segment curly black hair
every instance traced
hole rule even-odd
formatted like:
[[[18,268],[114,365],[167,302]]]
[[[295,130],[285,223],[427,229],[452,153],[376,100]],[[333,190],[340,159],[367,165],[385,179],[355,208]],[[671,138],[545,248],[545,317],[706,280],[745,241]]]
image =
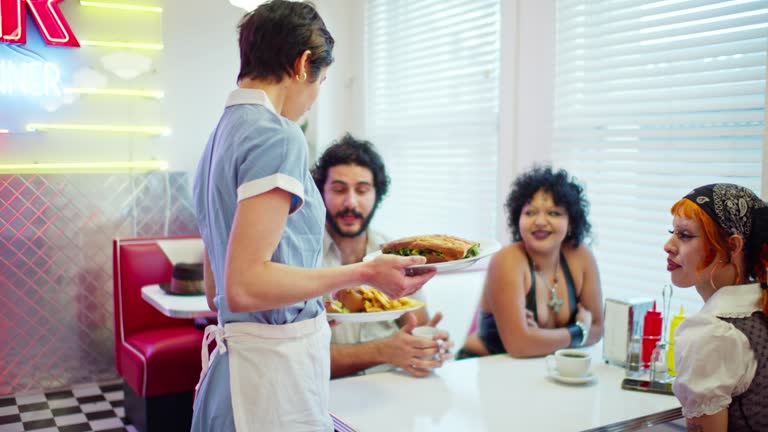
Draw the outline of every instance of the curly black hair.
[[[332,143],[317,160],[311,171],[315,183],[321,193],[327,180],[329,169],[337,165],[354,164],[368,169],[372,172],[376,196],[375,209],[386,195],[390,184],[390,179],[386,172],[383,160],[370,141],[356,139],[351,134],[347,133],[340,139]]]
[[[522,241],[519,225],[522,210],[533,198],[536,193],[540,190],[550,193],[555,204],[562,207],[566,210],[569,220],[569,232],[564,239],[564,243],[569,243],[575,247],[579,246],[591,233],[591,225],[587,219],[589,205],[582,186],[569,176],[568,172],[563,169],[554,172],[551,166],[537,166],[517,177],[506,200],[505,206],[508,216],[508,227],[513,237],[513,241]]]

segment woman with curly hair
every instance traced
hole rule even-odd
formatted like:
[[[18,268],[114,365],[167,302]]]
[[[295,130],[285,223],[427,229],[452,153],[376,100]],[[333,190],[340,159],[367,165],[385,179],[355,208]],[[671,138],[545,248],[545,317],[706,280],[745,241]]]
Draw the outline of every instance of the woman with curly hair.
[[[768,266],[768,206],[749,189],[732,184],[710,184],[695,189],[672,206],[673,229],[664,249],[667,254],[667,267],[673,284],[679,287],[694,287],[706,303],[698,313],[684,320],[675,331],[675,363],[677,374],[673,389],[682,406],[689,431],[768,431],[766,404],[768,397],[768,288],[766,273]]]
[[[531,357],[547,355],[561,348],[594,344],[601,339],[603,325],[601,288],[597,266],[593,254],[583,243],[590,232],[591,226],[587,219],[588,204],[582,187],[572,180],[565,170],[553,171],[552,167],[536,167],[516,179],[506,201],[508,224],[514,242],[497,253],[490,262],[480,303],[477,333],[469,336],[456,358],[481,356],[505,352],[514,357]]]

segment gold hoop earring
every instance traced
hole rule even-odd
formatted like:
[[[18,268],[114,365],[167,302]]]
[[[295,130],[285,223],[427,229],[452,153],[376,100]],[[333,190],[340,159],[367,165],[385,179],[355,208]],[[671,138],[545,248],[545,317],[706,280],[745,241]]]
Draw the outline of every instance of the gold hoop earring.
[[[306,80],[307,78],[307,73],[305,72],[300,73],[302,74],[296,74],[295,77],[297,81],[302,82]]]
[[[739,268],[735,263],[731,262],[731,264],[734,266],[736,273],[735,281],[734,281],[733,285],[737,285],[740,283],[741,279],[741,272]]]
[[[717,270],[721,263],[726,262],[722,260],[720,260],[715,263],[710,273],[710,284],[713,290],[713,292],[718,290],[714,283],[713,278],[715,271]]]
[[[738,285],[741,279],[741,272],[738,266],[733,260],[730,256],[729,259],[726,264],[728,264],[733,265],[736,274],[735,279],[732,285]],[[726,261],[721,261],[724,262]]]
[[[710,284],[714,291],[718,289],[715,285],[713,281],[713,277],[714,273],[717,269],[719,267],[720,263],[724,263],[728,264],[733,265],[736,274],[735,279],[732,285],[738,285],[741,280],[741,272],[738,266],[732,261],[727,261],[721,260],[717,261],[710,274]]]

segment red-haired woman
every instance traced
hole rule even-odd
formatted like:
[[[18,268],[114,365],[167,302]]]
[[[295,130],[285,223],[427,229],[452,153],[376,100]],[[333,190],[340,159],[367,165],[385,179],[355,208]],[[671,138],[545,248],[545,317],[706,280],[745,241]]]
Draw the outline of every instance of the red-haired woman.
[[[768,262],[768,206],[750,190],[733,184],[713,184],[697,188],[673,205],[671,211],[674,218],[672,236],[663,248],[668,255],[667,266],[673,283],[680,287],[695,287],[705,303],[700,312],[682,321],[675,333],[675,361],[677,376],[673,389],[683,408],[689,431],[768,431],[768,338],[768,299],[766,277]]]

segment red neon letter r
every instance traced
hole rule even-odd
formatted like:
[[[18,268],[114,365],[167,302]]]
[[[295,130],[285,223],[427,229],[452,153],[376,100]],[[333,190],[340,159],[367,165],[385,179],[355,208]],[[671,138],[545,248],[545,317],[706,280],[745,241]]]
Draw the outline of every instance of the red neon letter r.
[[[76,47],[80,46],[75,36],[57,4],[64,0],[0,0],[0,42],[22,44],[26,43],[25,14],[25,5],[29,5],[30,11],[44,41],[49,45]]]

